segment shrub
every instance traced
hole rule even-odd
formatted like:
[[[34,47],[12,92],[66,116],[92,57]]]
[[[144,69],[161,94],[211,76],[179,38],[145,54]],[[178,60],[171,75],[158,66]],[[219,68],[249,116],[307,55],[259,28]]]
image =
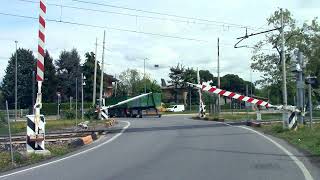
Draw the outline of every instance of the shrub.
[[[86,119],[91,120],[98,119],[98,113],[94,112],[97,110],[94,108],[89,109],[88,111],[86,111],[84,115]]]
[[[75,117],[75,111],[73,110],[66,110],[62,111],[62,114],[65,119],[74,119]]]

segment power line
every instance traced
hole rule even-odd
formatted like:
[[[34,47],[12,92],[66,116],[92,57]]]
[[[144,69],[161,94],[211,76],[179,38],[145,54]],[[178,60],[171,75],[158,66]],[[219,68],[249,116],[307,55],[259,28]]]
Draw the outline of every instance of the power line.
[[[113,30],[118,31],[135,33],[161,37],[177,39],[193,41],[199,42],[208,43],[209,41],[198,39],[185,37],[175,36],[163,34],[154,33],[150,32],[139,31],[135,30],[125,29],[112,27],[95,25],[82,23],[74,22],[70,21],[66,21],[51,19],[46,19],[47,21],[52,22],[67,24],[81,26],[97,28]],[[15,17],[38,20],[38,18],[36,17],[21,15],[17,14],[7,13],[0,12],[0,15],[10,16]]]
[[[199,21],[206,22],[216,23],[223,24],[236,27],[245,28],[253,30],[257,29],[256,28],[248,26],[232,23],[223,22],[221,21],[217,21],[205,19],[200,18],[183,16],[172,14],[165,13],[152,11],[145,10],[132,8],[129,7],[112,5],[104,3],[92,2],[80,0],[71,0],[73,1],[81,3],[95,5],[109,7],[120,9],[122,9],[139,12],[153,14],[165,16],[169,16],[179,18],[193,20]]]
[[[151,16],[146,16],[142,15],[125,13],[110,11],[103,10],[97,9],[88,8],[84,8],[76,6],[71,6],[59,4],[49,3],[47,3],[47,5],[52,6],[67,8],[72,9],[87,11],[96,12],[106,13],[120,15],[124,16],[128,16],[136,18],[142,18],[158,20],[163,21],[170,21],[182,23],[191,24],[195,24],[213,26],[223,27],[238,28],[245,28],[244,26],[236,25],[232,25],[229,23],[227,23],[215,22],[215,24],[211,23],[203,23],[195,21],[187,20],[183,20],[168,18],[159,17]],[[16,0],[18,1],[37,4],[39,3],[37,1],[27,0]]]

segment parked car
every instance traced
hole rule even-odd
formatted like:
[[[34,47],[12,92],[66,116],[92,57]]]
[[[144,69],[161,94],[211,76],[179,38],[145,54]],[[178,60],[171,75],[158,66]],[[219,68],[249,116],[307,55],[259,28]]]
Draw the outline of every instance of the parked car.
[[[185,111],[185,106],[183,105],[171,105],[168,109],[167,107],[167,111],[170,112],[181,112]]]

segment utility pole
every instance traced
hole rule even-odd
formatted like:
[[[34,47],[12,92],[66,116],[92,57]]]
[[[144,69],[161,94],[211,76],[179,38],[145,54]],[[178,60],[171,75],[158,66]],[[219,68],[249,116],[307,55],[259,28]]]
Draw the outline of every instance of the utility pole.
[[[76,121],[76,125],[77,127],[78,115],[78,106],[77,108],[78,102],[78,79],[76,76],[76,98],[75,109],[75,113],[76,119],[75,117]]]
[[[32,71],[32,103],[33,115],[35,112],[34,104],[35,102],[35,71]]]
[[[313,110],[312,105],[312,99],[311,95],[312,91],[311,83],[308,84],[308,89],[309,103],[309,107],[310,121],[310,128],[312,128],[313,119],[312,112],[312,108]]]
[[[17,62],[18,56],[17,45],[18,41],[15,41],[16,46],[16,50],[15,65],[15,123],[17,120],[17,65],[18,67]]]
[[[96,96],[96,80],[97,76],[96,78],[97,74],[97,39],[96,37],[95,50],[95,60],[94,73],[94,77],[93,92],[93,100],[92,105],[95,106]]]
[[[72,108],[72,97],[70,95],[69,100],[69,109],[71,112]]]
[[[144,93],[146,93],[146,83],[145,70],[145,62],[147,58],[145,58],[144,61]]]
[[[287,93],[286,76],[286,70],[285,53],[285,47],[284,30],[284,26],[283,11],[281,7],[280,11],[281,15],[281,56],[280,58],[282,63],[283,81],[283,106],[286,107],[287,105]],[[287,112],[284,112],[283,115],[283,126],[286,127],[287,127],[288,121],[288,116]]]
[[[9,134],[10,146],[11,161],[11,162],[14,167],[14,162],[13,151],[12,142],[11,129],[9,116],[8,103],[6,99],[6,108],[7,118]]]
[[[104,58],[105,42],[105,32],[104,30],[103,43],[102,59],[101,68],[101,73],[100,86],[100,90],[99,105],[99,112],[98,119],[101,119],[101,114],[102,100],[103,86],[103,82],[104,66]]]
[[[304,102],[305,97],[304,93],[305,83],[303,76],[303,65],[304,61],[303,59],[303,55],[301,51],[299,51],[298,54],[298,60],[297,64],[299,65],[300,69],[297,73],[297,79],[296,83],[297,91],[297,106],[301,111],[302,113],[304,110]],[[300,124],[303,124],[304,122],[304,118],[300,113],[298,116],[298,120]]]
[[[310,77],[310,74],[306,79],[306,81],[308,85],[308,91],[309,105],[310,121],[310,125],[309,123],[310,128],[312,128],[313,122],[313,117],[312,112],[313,108],[312,105],[312,84],[315,84],[316,82],[316,77],[314,76],[315,77]]]
[[[189,84],[189,110],[191,113],[192,107],[191,109],[192,104],[191,99],[191,95],[192,89],[190,88],[192,88]]]
[[[57,105],[58,103],[57,108],[57,119],[60,119],[60,97],[61,95],[59,91],[57,94]]]
[[[81,119],[83,123],[84,117],[84,106],[83,102],[84,100],[84,88],[83,88],[85,84],[84,79],[85,81],[85,75],[84,77],[83,73],[81,73]]]
[[[250,97],[254,96],[253,95],[253,88],[252,83],[253,85],[252,80],[252,69],[250,66],[250,83],[251,81],[250,86]]]
[[[218,51],[220,51],[219,46],[219,39],[218,37],[217,44],[217,67],[218,83],[218,88],[220,88],[220,61],[219,63],[220,59],[219,61],[220,56],[220,52]],[[220,111],[220,95],[218,95],[218,107],[217,112],[219,117]]]

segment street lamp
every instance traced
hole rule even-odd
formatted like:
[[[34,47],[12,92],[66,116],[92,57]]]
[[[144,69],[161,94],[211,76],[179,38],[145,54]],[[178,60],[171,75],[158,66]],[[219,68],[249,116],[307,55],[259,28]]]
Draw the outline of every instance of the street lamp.
[[[60,119],[60,100],[61,96],[60,92],[57,92],[57,119]]]
[[[81,102],[82,100],[81,105],[81,119],[83,122],[84,118],[84,109],[83,104],[84,94],[83,87],[86,85],[84,80],[86,80],[86,78],[83,74],[82,72],[81,75],[81,79],[82,83],[80,84],[82,84],[81,89],[82,87],[81,93],[82,91],[81,100],[82,98]]]

